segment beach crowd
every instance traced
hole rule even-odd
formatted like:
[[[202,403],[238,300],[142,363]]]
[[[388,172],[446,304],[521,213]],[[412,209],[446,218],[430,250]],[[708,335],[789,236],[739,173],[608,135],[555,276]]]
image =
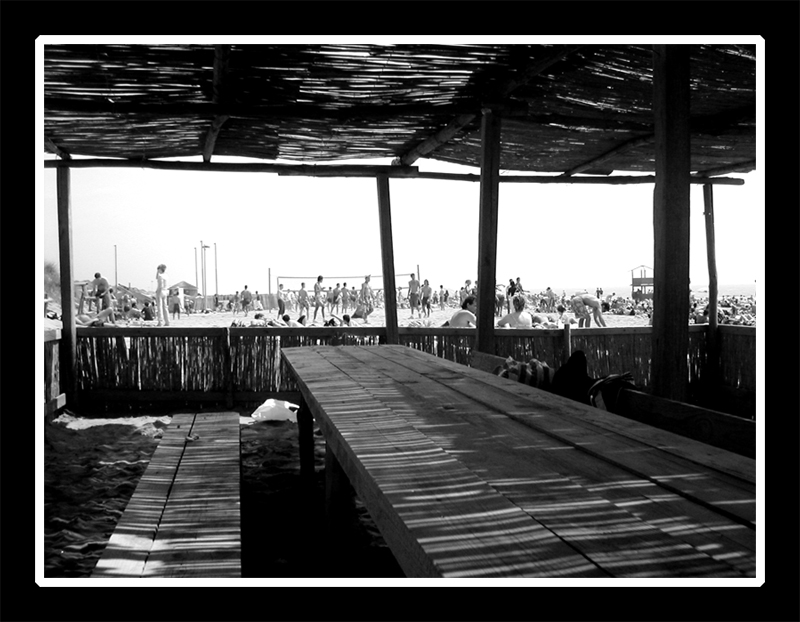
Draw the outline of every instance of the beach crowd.
[[[167,287],[166,266],[160,263],[156,272],[156,290],[153,296],[125,288],[117,294],[100,272],[82,288],[76,319],[78,326],[93,326],[118,323],[167,326],[183,314],[228,312],[242,319],[234,319],[233,325],[307,326],[320,324],[326,326],[369,324],[369,318],[376,308],[385,307],[385,291],[372,288],[370,274],[357,286],[342,281],[328,286],[321,274],[309,288],[304,281],[295,290],[279,285],[277,294],[260,294],[245,285],[233,294],[208,297],[181,295],[183,290]],[[593,294],[586,291],[557,294],[549,287],[539,292],[527,291],[517,277],[495,287],[495,303],[493,311],[498,327],[521,328],[560,328],[569,323],[579,327],[606,326],[603,314],[645,316],[652,325],[652,295],[637,290],[629,297],[607,294],[598,286]],[[396,294],[397,313],[408,310],[410,326],[432,326],[430,318],[433,310],[453,310],[452,316],[441,326],[460,327],[476,326],[478,285],[467,279],[457,292],[452,293],[442,285],[437,288],[411,274],[407,287],[398,287]],[[756,324],[756,301],[754,296],[722,296],[718,302],[718,324],[751,325]],[[709,300],[690,293],[690,311],[688,321],[697,324],[708,323]],[[266,316],[276,310],[275,318]]]

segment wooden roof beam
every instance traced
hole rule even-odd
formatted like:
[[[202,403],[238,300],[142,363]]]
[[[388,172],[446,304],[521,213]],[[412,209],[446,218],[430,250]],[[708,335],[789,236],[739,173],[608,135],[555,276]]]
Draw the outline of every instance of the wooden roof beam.
[[[476,118],[477,112],[473,114],[467,114],[461,115],[452,120],[443,128],[405,154],[395,159],[394,164],[407,166],[412,164],[418,159],[427,155],[449,141]],[[517,89],[526,84],[537,75],[581,47],[580,45],[564,45],[555,47],[553,53],[526,67],[517,78],[509,81],[499,89],[496,98],[502,101],[508,97]]]
[[[698,177],[705,176],[712,177],[717,175],[721,175],[738,172],[743,173],[749,172],[756,169],[756,160],[749,160],[733,165],[720,167],[699,171],[691,176],[694,177]]]
[[[219,105],[225,101],[225,93],[224,84],[228,71],[230,52],[230,45],[215,45],[215,52],[212,89],[213,87],[213,103]],[[208,130],[203,151],[203,160],[209,163],[214,150],[216,141],[222,126],[230,117],[224,114],[215,116]]]
[[[71,159],[71,155],[63,150],[59,147],[49,138],[45,136],[45,149],[50,152],[65,160]]]
[[[746,106],[712,115],[694,117],[690,122],[690,133],[695,134],[719,134],[741,122],[754,118],[755,113],[753,106]],[[591,159],[564,172],[561,176],[566,177],[591,169],[621,154],[654,141],[656,135],[652,133],[629,140],[599,156]],[[719,174],[741,170],[741,168],[727,170],[723,170]],[[702,175],[711,175],[708,171],[700,173]]]

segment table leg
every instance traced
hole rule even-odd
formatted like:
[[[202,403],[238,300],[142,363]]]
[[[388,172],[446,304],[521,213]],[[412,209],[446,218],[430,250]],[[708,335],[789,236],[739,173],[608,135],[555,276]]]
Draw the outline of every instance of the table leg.
[[[328,527],[333,533],[338,535],[350,519],[354,509],[354,492],[347,476],[328,444],[326,442],[325,465],[325,515]]]
[[[314,420],[312,415],[305,402],[302,400],[297,413],[298,433],[299,437],[300,462],[301,477],[305,480],[313,482],[315,470],[314,467],[314,432],[313,428]]]

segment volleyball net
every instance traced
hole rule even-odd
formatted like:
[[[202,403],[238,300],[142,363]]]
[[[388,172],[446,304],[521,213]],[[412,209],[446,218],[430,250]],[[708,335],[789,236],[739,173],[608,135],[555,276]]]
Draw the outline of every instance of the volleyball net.
[[[351,291],[354,287],[356,292],[360,292],[363,283],[365,279],[366,274],[352,276],[333,276],[323,275],[323,286],[325,289],[345,286]],[[280,276],[276,277],[278,289],[283,285],[284,290],[293,291],[299,290],[304,283],[307,290],[312,291],[319,275],[312,276]],[[370,273],[370,285],[374,292],[383,291],[383,277],[381,273]],[[395,273],[395,287],[402,287],[407,288],[407,281],[399,281],[398,277],[408,278],[412,273]]]

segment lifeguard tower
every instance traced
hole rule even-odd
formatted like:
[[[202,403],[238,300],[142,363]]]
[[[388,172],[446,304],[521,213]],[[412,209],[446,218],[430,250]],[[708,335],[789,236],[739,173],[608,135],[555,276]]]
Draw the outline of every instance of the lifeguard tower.
[[[652,299],[653,295],[654,283],[653,268],[641,265],[631,270],[631,286],[632,290],[631,297],[635,302],[645,299]],[[636,275],[638,270],[638,277]]]

